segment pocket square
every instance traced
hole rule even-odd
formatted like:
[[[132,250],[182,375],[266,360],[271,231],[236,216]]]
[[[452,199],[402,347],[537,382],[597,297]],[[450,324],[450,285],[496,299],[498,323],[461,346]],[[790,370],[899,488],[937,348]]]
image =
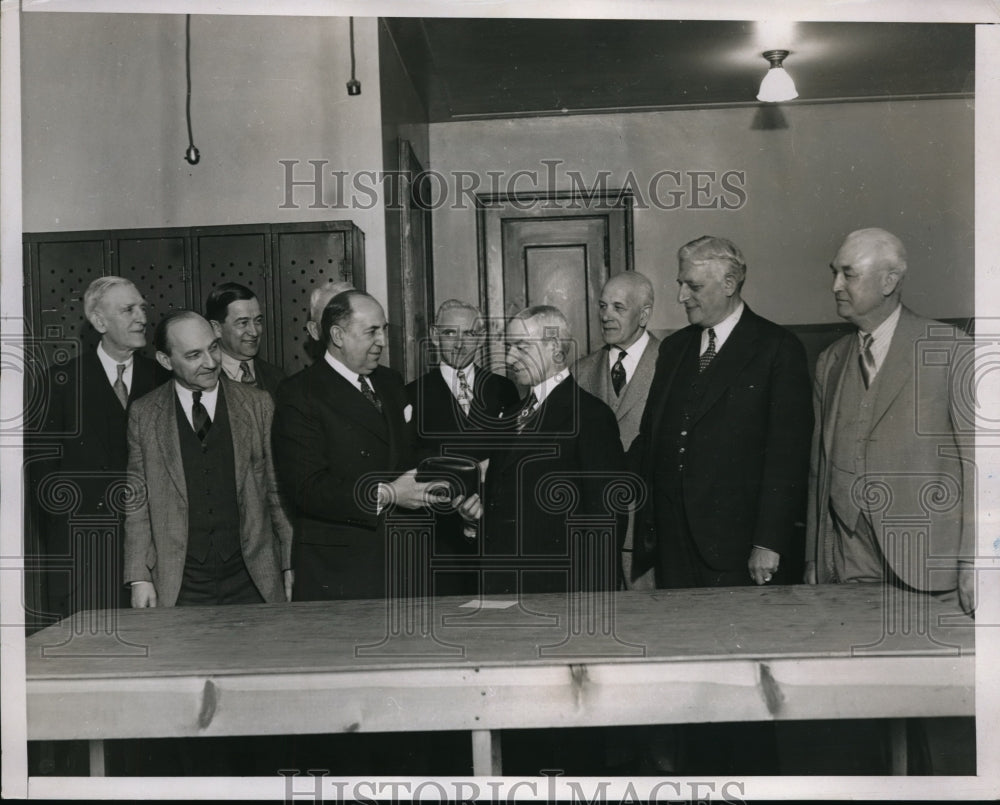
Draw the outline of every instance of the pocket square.
[[[408,423],[412,420],[413,407],[411,404],[405,406],[403,413],[405,422]]]

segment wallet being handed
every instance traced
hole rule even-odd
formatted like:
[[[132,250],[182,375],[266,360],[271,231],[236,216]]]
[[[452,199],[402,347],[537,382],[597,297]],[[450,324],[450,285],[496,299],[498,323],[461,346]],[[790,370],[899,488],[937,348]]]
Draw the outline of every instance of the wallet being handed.
[[[434,456],[423,459],[418,465],[415,480],[419,482],[427,482],[440,481],[445,482],[449,485],[451,497],[461,496],[468,497],[477,492],[479,487],[480,473],[479,465],[474,461],[468,458],[453,456]]]

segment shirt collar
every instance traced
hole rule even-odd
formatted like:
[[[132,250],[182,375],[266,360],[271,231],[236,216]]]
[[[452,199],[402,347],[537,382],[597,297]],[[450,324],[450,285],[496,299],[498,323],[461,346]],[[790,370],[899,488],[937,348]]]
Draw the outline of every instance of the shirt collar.
[[[540,406],[546,398],[558,385],[569,377],[571,371],[567,368],[565,368],[555,375],[544,380],[531,388],[535,396],[537,405]]]
[[[624,348],[627,354],[623,361],[628,377],[630,365],[633,369],[642,356],[650,340],[648,332],[644,329],[639,337],[631,346]],[[608,345],[609,359],[609,365],[612,366],[616,363],[620,352],[623,348],[617,345]]]
[[[256,379],[255,366],[253,358],[246,358],[238,359],[232,356],[220,349],[222,366],[223,370],[230,379],[238,381],[242,381],[242,373],[240,367],[240,363],[244,361],[248,364],[252,376]]]
[[[444,380],[452,395],[457,397],[458,393],[458,389],[457,370],[443,361],[439,363],[439,369]],[[462,368],[466,381],[471,389],[473,386],[476,368],[473,362]]]
[[[876,371],[880,369],[888,351],[901,314],[902,305],[898,304],[893,312],[877,327],[871,333],[873,341],[871,348],[876,367]],[[865,332],[858,331],[859,346],[863,346]]]
[[[360,390],[360,385],[358,379],[361,373],[350,369],[345,364],[335,357],[328,351],[328,350],[324,352],[324,357],[328,365],[344,378],[350,382],[353,387]]]
[[[702,332],[702,352],[708,345],[708,329],[713,329],[716,337],[716,351],[719,351],[738,323],[745,307],[745,303],[741,301],[736,309],[728,316],[717,324],[710,328],[704,328]]]
[[[213,390],[207,391],[202,391],[201,401],[207,412],[210,418],[214,420],[220,385],[223,381],[220,379]],[[175,391],[181,403],[183,410],[190,420],[193,404],[193,391],[183,386],[174,379],[174,385]]]
[[[96,351],[100,362],[112,386],[117,379],[117,366],[119,362],[114,359],[106,352],[103,346],[103,342],[99,342]],[[134,354],[130,353],[127,359],[120,362],[124,364],[126,368],[123,374],[123,379],[127,386],[130,386],[131,372],[134,361]]]

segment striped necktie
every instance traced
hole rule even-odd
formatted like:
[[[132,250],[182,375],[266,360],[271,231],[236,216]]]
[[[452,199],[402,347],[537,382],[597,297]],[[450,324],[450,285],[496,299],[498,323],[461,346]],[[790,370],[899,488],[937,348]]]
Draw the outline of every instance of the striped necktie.
[[[708,329],[709,342],[705,352],[700,356],[699,365],[699,372],[703,372],[710,364],[716,355],[716,335],[713,327]]]
[[[126,364],[117,364],[117,377],[113,385],[113,389],[117,397],[123,408],[127,408],[128,402],[128,391],[124,381],[124,372],[126,368]]]

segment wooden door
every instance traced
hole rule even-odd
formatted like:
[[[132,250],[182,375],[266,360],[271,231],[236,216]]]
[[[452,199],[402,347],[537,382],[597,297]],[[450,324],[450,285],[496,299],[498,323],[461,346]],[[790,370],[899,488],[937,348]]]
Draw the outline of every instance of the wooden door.
[[[544,304],[558,307],[568,319],[577,351],[570,361],[602,346],[597,305],[601,287],[610,276],[632,268],[631,221],[631,196],[612,192],[608,197],[585,199],[568,195],[551,195],[526,198],[483,198],[479,216],[481,300],[491,324],[491,333],[500,336],[505,320],[527,306]],[[494,339],[490,362],[496,371],[502,363],[502,346]]]

